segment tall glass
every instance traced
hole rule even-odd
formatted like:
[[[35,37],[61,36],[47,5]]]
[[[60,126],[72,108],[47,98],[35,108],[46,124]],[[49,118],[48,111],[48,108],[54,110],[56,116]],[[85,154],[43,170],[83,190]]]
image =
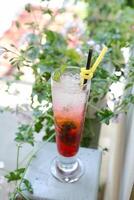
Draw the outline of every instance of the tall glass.
[[[83,165],[80,160],[76,155],[79,149],[83,129],[87,102],[89,94],[90,88],[90,81],[89,81],[81,87],[80,80],[80,68],[76,67],[67,67],[63,74],[61,75],[60,80],[56,81],[54,79],[55,75],[58,71],[54,72],[52,79],[51,85],[52,89],[52,100],[54,116],[56,135],[56,139],[57,147],[59,155],[54,160],[51,167],[51,171],[54,176],[58,179],[63,182],[73,182],[78,180],[84,173],[84,169]]]

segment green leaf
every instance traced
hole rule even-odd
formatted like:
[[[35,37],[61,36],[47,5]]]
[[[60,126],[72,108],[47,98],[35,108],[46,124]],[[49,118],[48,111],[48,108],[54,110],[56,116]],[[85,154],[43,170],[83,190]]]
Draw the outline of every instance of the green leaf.
[[[124,107],[130,104],[134,104],[134,95],[132,94],[131,94],[127,96],[123,99],[122,104],[123,106],[124,104]]]
[[[133,87],[134,83],[128,83],[125,87],[125,89],[127,89]]]
[[[100,121],[107,124],[107,126],[110,122],[110,120],[114,115],[114,114],[111,110],[107,108],[104,108],[102,109],[98,112],[97,113],[98,118],[99,116]]]
[[[49,42],[51,44],[55,45],[57,47],[58,45],[61,49],[62,47],[62,45],[66,45],[66,41],[63,36],[59,33],[54,31],[49,30],[45,30],[46,38],[47,42]]]
[[[55,71],[53,76],[53,80],[58,82],[59,81],[60,81],[61,74],[60,71]]]
[[[33,189],[31,184],[29,180],[25,179],[24,178],[22,182],[24,185],[23,186],[23,190],[27,190],[29,192],[33,194]]]
[[[25,168],[22,168],[18,169],[14,171],[9,172],[6,176],[5,174],[5,178],[6,178],[8,182],[20,180],[21,179],[23,174],[25,170]]]
[[[66,65],[62,65],[59,69],[55,71],[53,76],[53,80],[58,81],[56,82],[60,81],[60,78],[64,72],[67,66]]]
[[[22,124],[19,128],[18,126],[18,132],[15,134],[17,135],[15,139],[16,142],[23,143],[28,143],[32,145],[33,146],[34,145],[34,141],[33,128],[31,126],[26,124]]]
[[[43,102],[41,101],[45,100],[49,102],[51,102],[51,87],[50,83],[43,80],[41,76],[39,77],[38,77],[34,85],[33,84],[32,98],[36,95],[37,95],[38,99],[39,102]]]
[[[44,77],[47,82],[50,78],[51,76],[51,74],[49,72],[44,72],[42,75],[43,79]]]
[[[67,66],[66,65],[62,65],[60,69],[61,76],[63,74]]]
[[[75,62],[78,63],[80,62],[81,57],[79,53],[74,49],[73,48],[71,49],[67,49],[66,53],[66,57],[67,55],[68,57],[71,61],[72,62],[75,64]]]
[[[37,133],[39,133],[43,127],[44,116],[43,115],[39,116],[37,119],[37,116],[34,124],[34,128]]]
[[[102,79],[106,79],[110,76],[109,72],[101,67],[97,69],[99,70],[96,71],[95,78],[96,76],[99,80],[101,78]]]
[[[47,40],[51,42],[57,41],[56,40],[58,36],[58,34],[53,31],[49,30],[46,30],[45,33],[47,37]]]

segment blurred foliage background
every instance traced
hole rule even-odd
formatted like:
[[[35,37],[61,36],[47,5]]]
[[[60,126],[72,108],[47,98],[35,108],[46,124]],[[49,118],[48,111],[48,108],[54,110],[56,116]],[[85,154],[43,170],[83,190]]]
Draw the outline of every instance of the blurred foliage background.
[[[27,36],[23,45],[18,47],[12,44],[12,48],[14,48],[15,52],[10,59],[9,62],[15,67],[14,74],[15,79],[20,79],[24,74],[22,70],[24,66],[32,69],[34,80],[31,98],[31,105],[33,116],[31,124],[22,124],[19,128],[16,138],[16,142],[27,142],[34,145],[34,134],[38,133],[43,130],[44,133],[43,140],[47,139],[54,133],[53,116],[51,102],[51,90],[50,83],[51,73],[57,68],[64,66],[72,65],[81,67],[86,65],[87,54],[90,47],[94,50],[93,63],[105,44],[108,48],[108,52],[92,80],[91,92],[88,104],[88,108],[85,123],[85,128],[81,145],[88,147],[97,147],[98,143],[100,127],[101,122],[109,124],[111,118],[115,118],[122,112],[126,112],[129,104],[134,102],[134,96],[127,92],[121,97],[115,100],[114,93],[112,100],[116,102],[113,111],[107,104],[106,97],[110,92],[110,86],[114,83],[127,80],[125,90],[131,90],[133,86],[134,74],[134,60],[131,55],[126,69],[126,63],[122,52],[122,48],[129,47],[130,55],[133,50],[134,40],[134,16],[133,1],[125,1],[113,0],[107,3],[106,0],[101,1],[97,0],[84,1],[74,1],[73,8],[69,9],[66,2],[61,9],[54,10],[47,7],[41,7],[42,16],[49,15],[49,19],[47,23],[42,25],[38,20],[26,23],[28,32]],[[63,23],[64,28],[56,27],[56,18],[64,17],[64,14],[70,12],[70,9],[72,14],[72,20],[70,23],[68,17],[68,23],[65,27]],[[26,12],[35,15],[35,11],[31,4],[27,4],[25,7]],[[3,53],[11,53],[11,49],[4,48]],[[19,21],[15,23],[19,30],[22,27]],[[82,10],[78,8],[80,5],[84,5]]]

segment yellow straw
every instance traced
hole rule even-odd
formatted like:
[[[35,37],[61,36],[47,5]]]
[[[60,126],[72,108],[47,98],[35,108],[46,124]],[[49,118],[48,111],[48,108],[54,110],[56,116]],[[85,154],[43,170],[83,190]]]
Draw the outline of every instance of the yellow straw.
[[[98,66],[102,60],[108,49],[107,47],[104,47],[101,52],[99,56],[95,62],[92,67],[92,72],[94,73]]]

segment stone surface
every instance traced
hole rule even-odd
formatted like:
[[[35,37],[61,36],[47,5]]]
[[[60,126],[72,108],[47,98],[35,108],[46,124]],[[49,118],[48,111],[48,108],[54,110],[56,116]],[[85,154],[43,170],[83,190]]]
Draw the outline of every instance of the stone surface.
[[[99,179],[101,160],[101,151],[97,150],[82,148],[80,148],[80,150],[78,154],[78,156],[82,161],[84,165],[85,169],[85,173],[84,174],[80,179],[80,180],[74,183],[62,183],[55,179],[51,174],[50,170],[51,164],[53,160],[57,154],[56,145],[52,143],[42,144],[41,142],[42,148],[38,152],[36,156],[32,161],[27,171],[26,178],[28,178],[30,181],[32,185],[34,191],[33,195],[27,194],[30,198],[30,199],[43,200],[97,200],[98,187],[99,183]]]

